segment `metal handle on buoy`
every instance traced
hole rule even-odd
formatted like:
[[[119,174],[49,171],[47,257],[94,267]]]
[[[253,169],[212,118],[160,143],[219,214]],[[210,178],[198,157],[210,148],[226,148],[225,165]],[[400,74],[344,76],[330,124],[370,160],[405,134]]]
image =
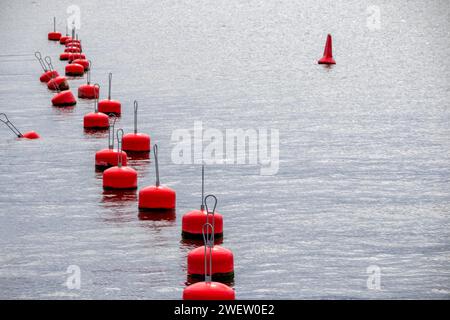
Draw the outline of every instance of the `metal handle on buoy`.
[[[124,134],[123,129],[118,129],[117,131],[118,149],[118,166],[119,168],[122,167],[122,139]],[[121,134],[120,138],[119,135],[119,134]]]
[[[108,95],[108,100],[111,100],[111,88],[112,78],[112,74],[110,71],[109,76],[109,80]]]
[[[0,121],[8,126],[8,127],[13,133],[19,137],[19,138],[23,136],[21,132],[16,128],[8,118],[6,114],[4,113],[0,113]],[[3,115],[6,120],[1,119],[1,115],[2,117]]]
[[[134,102],[134,133],[137,134],[137,117],[138,103],[136,99]]]
[[[47,72],[48,71],[46,67],[45,62],[43,61],[41,53],[38,51],[36,51],[35,54],[35,56],[40,64],[44,72]]]
[[[111,118],[110,122],[110,126],[108,130],[108,145],[109,149],[113,149],[114,147],[114,129],[115,123],[117,119],[117,118],[114,114],[110,114]]]
[[[65,30],[66,28],[66,38],[68,35],[68,24],[67,22],[65,28],[66,26]]]
[[[92,67],[92,63],[90,59],[89,61],[88,59],[89,67],[87,71],[87,83],[89,86],[91,78],[90,75],[90,71]],[[95,87],[94,89],[94,96],[95,94]]]
[[[204,192],[204,165],[202,165],[202,184],[201,199],[202,197],[201,202],[201,206],[200,210],[203,211],[205,210]]]
[[[44,59],[48,66],[50,71],[53,71],[54,70],[51,60],[50,56],[46,56]]]
[[[217,204],[217,199],[215,195],[209,194],[204,199],[205,206],[206,210],[206,223],[209,223],[209,217],[211,214],[212,222],[212,226],[214,230],[215,225],[215,221],[214,217],[215,211]],[[209,209],[208,203],[208,198],[210,198],[210,197],[214,199],[214,204],[213,209],[211,212]],[[212,243],[214,246],[214,233],[211,238]]]
[[[156,143],[153,147],[153,151],[155,160],[155,164],[156,178],[156,183],[155,183],[158,188],[160,185],[159,169],[158,160],[158,147]]]
[[[72,21],[72,33],[71,40],[73,41],[75,38],[75,29],[76,29],[75,25],[75,21],[76,20]]]
[[[98,103],[100,92],[100,87],[98,83],[94,84],[94,98],[95,96],[94,103],[94,109],[95,113],[98,113]],[[98,93],[96,96],[95,91],[95,87],[98,87]]]
[[[53,17],[54,31],[55,33],[56,31],[56,17]]]
[[[202,232],[204,243],[205,251],[204,249],[204,254],[205,282],[211,282],[212,280],[212,252],[214,245],[214,226],[209,223],[205,223],[202,228]],[[209,249],[209,271],[208,273],[207,252]],[[208,237],[208,228],[212,229],[211,230],[209,239]]]

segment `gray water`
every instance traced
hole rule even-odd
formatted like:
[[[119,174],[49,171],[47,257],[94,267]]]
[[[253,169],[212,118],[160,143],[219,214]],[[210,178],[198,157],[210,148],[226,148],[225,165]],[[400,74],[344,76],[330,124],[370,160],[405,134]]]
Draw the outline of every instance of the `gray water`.
[[[192,129],[195,121],[202,121],[206,128],[278,129],[280,133],[280,166],[277,175],[261,176],[259,165],[209,165],[206,170],[206,191],[219,197],[218,209],[224,216],[224,246],[235,252],[235,287],[237,299],[424,298],[450,299],[450,172],[449,7],[447,1],[243,1],[0,1],[0,112],[6,112],[21,131],[36,130],[43,138],[36,141],[19,141],[2,125],[0,131],[0,299],[180,299],[186,280],[186,254],[193,246],[181,242],[181,216],[200,205],[200,165],[176,165],[171,159],[173,129]],[[139,131],[149,133],[160,149],[161,181],[177,191],[176,220],[138,220],[136,197],[119,199],[103,194],[101,175],[94,172],[94,152],[107,146],[106,134],[88,135],[82,129],[82,116],[93,109],[93,102],[79,100],[75,108],[59,109],[50,106],[51,93],[38,80],[41,70],[32,53],[37,50],[52,57],[57,70],[62,74],[65,63],[57,60],[63,46],[46,40],[54,16],[58,16],[58,29],[63,32],[67,6],[75,4],[81,8],[81,37],[88,58],[93,61],[92,81],[101,84],[104,99],[108,72],[114,72],[112,97],[122,102],[124,113],[116,126],[132,131],[132,103],[136,98],[140,104]],[[154,164],[147,160],[129,162],[139,173],[139,188],[154,183]],[[329,69],[315,63],[321,57],[327,32],[333,34],[335,66]],[[79,265],[81,272],[81,289],[69,289],[66,285],[69,265]],[[380,291],[367,288],[368,266],[381,268]],[[380,8],[380,29],[368,28],[366,9],[373,4]],[[86,78],[69,81],[74,94]]]

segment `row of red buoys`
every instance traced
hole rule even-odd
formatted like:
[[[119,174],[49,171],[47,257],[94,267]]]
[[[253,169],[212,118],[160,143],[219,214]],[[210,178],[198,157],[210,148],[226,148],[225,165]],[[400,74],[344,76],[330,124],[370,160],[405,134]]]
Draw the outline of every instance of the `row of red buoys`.
[[[217,198],[213,195],[209,195],[202,201],[206,210],[206,221],[202,227],[202,236],[204,241],[204,245],[190,251],[187,258],[187,267],[188,279],[191,281],[197,279],[204,279],[204,281],[196,282],[186,287],[183,292],[183,300],[235,300],[235,291],[224,282],[229,282],[233,280],[234,276],[234,260],[233,253],[229,250],[215,244],[214,215],[217,204]],[[214,198],[214,205],[212,211],[209,210],[208,203],[208,198]]]

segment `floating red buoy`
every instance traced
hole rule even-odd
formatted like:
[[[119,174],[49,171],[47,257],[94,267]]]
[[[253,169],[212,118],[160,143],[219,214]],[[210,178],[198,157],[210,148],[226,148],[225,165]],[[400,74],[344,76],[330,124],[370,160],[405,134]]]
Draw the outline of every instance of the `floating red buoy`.
[[[78,42],[74,42],[74,41],[66,43],[65,46],[67,48],[73,48],[73,47],[77,48],[81,48],[81,41],[79,40],[76,41]]]
[[[98,107],[100,112],[103,112],[109,114],[113,114],[119,116],[121,113],[121,104],[119,101],[115,100],[111,100],[111,91],[112,73],[109,73],[109,80],[108,99],[100,100]]]
[[[213,224],[209,224],[209,218],[202,228],[202,234],[205,244],[204,246],[194,249],[189,252],[187,261],[188,269],[188,278],[193,279],[203,278],[205,275],[204,265],[210,263],[209,259],[212,259],[212,266],[211,273],[212,279],[219,281],[225,281],[229,282],[233,280],[234,276],[234,263],[233,254],[230,250],[214,244],[214,219],[211,219]],[[206,206],[207,216],[214,216],[214,213],[217,203],[216,197],[212,195],[208,195],[205,199],[206,204],[208,197],[213,197],[215,201],[214,207],[212,212],[209,211],[207,203]],[[209,249],[209,256],[206,254]]]
[[[137,117],[138,103],[135,99],[134,104],[134,133],[126,134],[123,138],[123,149],[127,152],[150,152],[150,136],[146,134],[137,132]]]
[[[84,71],[88,71],[90,67],[90,62],[86,59],[76,59],[70,62],[73,63],[74,63],[82,65],[84,67]]]
[[[84,117],[84,127],[85,129],[96,130],[101,130],[108,129],[109,127],[109,119],[107,115],[103,113],[98,111],[98,95],[95,99],[94,108],[94,112],[87,113]],[[98,92],[100,88],[98,84],[94,84],[94,86],[98,88]]]
[[[193,210],[183,215],[182,222],[182,239],[190,239],[199,240],[203,238],[203,228],[204,224],[208,222],[209,218],[211,219],[213,224],[215,233],[214,234],[214,238],[223,238],[223,216],[219,213],[215,212],[209,216],[207,210],[205,210],[204,193],[204,165],[202,165],[202,193],[201,195],[202,199],[200,210]]]
[[[47,84],[48,89],[54,91],[58,91],[67,90],[69,89],[69,85],[65,76],[58,76],[58,77],[51,79]]]
[[[122,157],[118,157],[118,165],[110,168],[104,171],[103,176],[103,188],[106,190],[133,190],[137,188],[137,172],[133,169],[127,166],[122,166]],[[123,153],[122,152],[121,146],[123,134],[123,130],[121,129],[117,130],[118,150],[119,154]],[[121,137],[118,136],[121,132]]]
[[[23,134],[14,126],[5,113],[0,113],[0,121],[5,124],[6,124],[9,129],[19,138],[33,139],[37,139],[41,137],[36,133],[37,132],[31,131],[27,132]],[[1,118],[3,115],[4,119]]]
[[[183,292],[183,300],[235,300],[235,295],[234,290],[228,286],[219,282],[212,282],[215,270],[216,272],[216,276],[222,274],[218,271],[225,271],[230,275],[234,274],[233,259],[233,255],[228,252],[214,256],[214,237],[213,239],[214,229],[209,232],[205,231],[204,234],[204,246],[190,252],[191,257],[188,256],[188,273],[190,263],[191,265],[190,271],[192,276],[198,272],[198,276],[204,276],[204,281],[193,284],[185,288]],[[223,263],[223,266],[213,267],[216,262]],[[205,229],[214,227],[210,224],[206,223]],[[217,250],[216,254],[223,251]],[[197,252],[201,252],[201,255],[197,255]],[[211,235],[208,238],[207,233]],[[203,272],[199,270],[203,268]]]
[[[78,96],[79,98],[90,99],[98,99],[99,97],[99,89],[97,86],[93,85],[90,84],[90,69],[88,69],[87,74],[87,83],[83,85],[81,85],[78,89]],[[90,61],[89,60],[89,65],[92,65]]]
[[[71,38],[68,34],[68,27],[66,23],[66,34],[65,36],[61,36],[59,40],[60,45],[61,44],[65,44],[66,40],[71,39]]]
[[[139,191],[138,202],[139,202],[138,206],[140,211],[159,211],[162,209],[171,210],[175,209],[176,205],[176,192],[169,187],[160,185],[159,173],[158,158],[157,147],[156,143],[153,147],[154,157],[156,172],[156,182],[155,186],[150,186],[143,188]]]
[[[328,65],[336,63],[334,59],[333,60],[332,49],[332,38],[330,34],[328,34],[324,51],[324,55],[323,56],[318,62],[318,64],[328,64]]]
[[[48,40],[55,41],[59,41],[61,37],[61,33],[60,32],[56,32],[56,19],[54,16],[53,21],[54,27],[54,31],[49,33],[48,34]]]
[[[65,70],[65,74],[68,76],[82,76],[84,73],[84,66],[75,63],[71,63],[71,64],[66,65]]]
[[[72,47],[67,47],[64,51],[64,52],[75,53],[80,53],[81,51],[80,47],[70,46]]]
[[[235,300],[235,293],[233,289],[223,283],[217,282],[199,282],[191,285],[185,288],[183,292],[183,300]]]
[[[86,59],[86,55],[83,53],[67,53],[67,59],[69,62],[70,63],[75,60],[80,59]],[[64,52],[63,54],[65,54]]]
[[[123,167],[127,165],[127,154],[123,151],[119,152],[119,149],[114,150],[114,127],[116,119],[114,116],[112,125],[110,125],[108,139],[108,148],[100,150],[101,151],[96,152],[95,157],[95,168],[99,171],[103,171],[109,168],[114,166],[118,166],[119,158],[120,156]]]
[[[52,70],[52,68],[47,68],[40,52],[38,51],[36,52],[35,53],[35,57],[36,57],[44,72],[40,77],[40,81],[43,82],[47,83],[47,82],[56,77],[60,75],[58,73],[56,70]]]
[[[64,52],[60,54],[59,58],[61,61],[68,60],[70,55],[72,55],[70,54],[72,53]]]
[[[72,106],[76,104],[76,100],[74,96],[70,90],[67,90],[59,92],[51,99],[53,106],[62,107],[68,106]]]

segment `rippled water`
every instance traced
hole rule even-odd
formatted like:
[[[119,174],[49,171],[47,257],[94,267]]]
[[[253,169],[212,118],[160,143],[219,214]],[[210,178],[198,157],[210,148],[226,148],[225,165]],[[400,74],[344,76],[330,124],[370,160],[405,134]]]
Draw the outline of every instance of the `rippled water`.
[[[367,8],[374,3],[357,1],[188,1],[75,1],[3,1],[0,5],[0,112],[6,112],[22,131],[35,130],[43,137],[38,141],[17,141],[3,125],[0,129],[0,298],[35,298],[180,299],[186,278],[186,255],[191,246],[180,242],[182,213],[200,206],[200,169],[198,165],[175,165],[171,160],[171,133],[178,128],[190,129],[200,119],[207,128],[279,129],[280,135],[280,169],[276,176],[261,176],[257,165],[208,165],[206,190],[219,198],[218,210],[224,215],[224,246],[233,250],[235,257],[235,290],[239,299],[378,298],[450,298],[450,208],[449,9],[447,1],[376,1],[380,11],[380,31],[367,28]],[[50,106],[51,93],[38,80],[41,71],[32,54],[36,49],[52,57],[59,72],[65,65],[57,59],[63,47],[45,40],[54,15],[59,18],[59,30],[63,29],[67,6],[76,4],[81,8],[81,35],[87,56],[93,61],[92,81],[106,88],[108,71],[114,72],[112,97],[120,100],[125,111],[117,126],[132,130],[132,100],[140,101],[140,131],[149,133],[160,146],[161,181],[177,190],[177,214],[175,220],[143,221],[138,220],[136,197],[116,198],[102,193],[101,176],[94,171],[93,153],[107,146],[105,135],[86,135],[82,128],[83,115],[93,109],[93,103],[79,100],[75,108],[59,109]],[[315,64],[321,56],[327,32],[333,35],[336,66],[329,69]],[[129,163],[138,170],[140,187],[154,183],[154,165],[147,160]],[[81,267],[81,290],[69,290],[65,285],[69,264]],[[373,264],[381,269],[381,290],[368,290],[366,269]],[[72,91],[86,80],[70,80]]]

